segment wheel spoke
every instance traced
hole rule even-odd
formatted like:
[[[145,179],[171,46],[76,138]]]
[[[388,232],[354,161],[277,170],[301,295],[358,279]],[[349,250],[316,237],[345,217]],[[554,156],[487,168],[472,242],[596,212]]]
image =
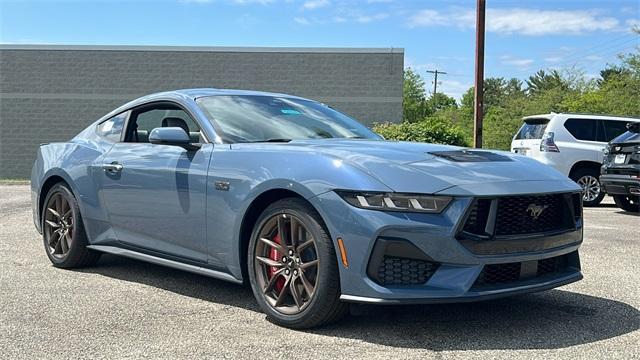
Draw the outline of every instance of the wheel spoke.
[[[59,231],[56,230],[51,233],[48,240],[48,243],[50,247],[55,248],[55,243],[57,240],[58,242],[61,235]]]
[[[282,267],[285,265],[275,260],[269,258],[256,256],[256,260],[262,263],[272,267]]]
[[[299,224],[297,224],[297,222],[294,217],[290,217],[290,229],[289,233],[290,233],[291,246],[296,247],[298,243],[299,239],[298,229],[300,228]]]
[[[71,230],[68,230],[66,234],[65,235],[67,241],[66,241],[68,246],[70,247],[73,239],[72,237]]]
[[[63,215],[62,218],[65,219],[71,214],[72,210],[71,209],[67,210]],[[71,217],[68,219],[72,219]]]
[[[291,280],[291,276],[289,276],[285,278],[285,283],[276,301],[274,306],[276,307],[280,306],[285,298],[287,292],[290,291],[289,286],[289,284]]]
[[[57,241],[54,247],[53,255],[54,254],[60,254],[61,252],[61,248],[62,236],[59,236]]]
[[[60,213],[55,210],[52,208],[48,207],[47,210],[48,211],[53,215],[58,218],[60,219],[61,217]]]
[[[300,254],[307,248],[312,245],[313,245],[314,242],[313,237],[305,242],[299,245],[297,248],[298,253]]]
[[[318,265],[319,261],[320,260],[316,259],[302,264],[300,264],[300,269],[305,270],[311,267],[316,266]]]
[[[288,244],[286,240],[285,232],[284,219],[285,219],[284,215],[278,215],[277,220],[277,228],[278,234],[280,238],[281,244],[282,244],[286,246]]]
[[[282,245],[263,237],[261,237],[260,240],[261,241],[271,247],[278,251],[281,254],[285,254],[286,252],[285,248]]]
[[[65,234],[61,236],[59,241],[61,244],[61,252],[62,254],[66,254],[69,250],[69,246],[67,242],[66,234]]]
[[[279,270],[273,274],[269,281],[263,290],[264,294],[267,294],[273,290],[275,285],[280,277],[284,271],[284,269]]]
[[[301,308],[303,304],[303,300],[300,294],[299,293],[295,283],[295,277],[292,277],[289,284],[290,292],[299,310]]]
[[[54,222],[50,220],[45,220],[45,223],[49,225],[50,227],[55,228],[59,228],[60,226],[59,224]]]
[[[299,277],[304,288],[307,294],[308,298],[312,298],[311,297],[314,291],[314,287],[311,285],[303,272],[301,272]]]

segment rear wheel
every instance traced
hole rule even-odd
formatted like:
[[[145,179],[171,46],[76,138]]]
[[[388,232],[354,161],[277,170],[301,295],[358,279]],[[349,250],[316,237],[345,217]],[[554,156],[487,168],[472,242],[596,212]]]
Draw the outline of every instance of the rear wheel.
[[[574,171],[571,177],[576,183],[582,187],[583,197],[583,205],[588,207],[597,205],[601,202],[605,195],[604,191],[603,191],[599,181],[599,173],[597,170],[588,168],[581,168]]]
[[[348,311],[348,305],[339,301],[340,285],[337,261],[334,248],[319,216],[311,206],[302,200],[293,198],[278,201],[269,206],[261,215],[255,225],[249,245],[248,263],[250,283],[257,301],[270,320],[280,325],[293,328],[308,328],[321,325],[338,319]]]
[[[613,197],[615,202],[618,207],[626,211],[631,212],[640,213],[640,197],[636,196],[614,195]]]
[[[53,186],[49,191],[45,200],[42,215],[41,213],[44,246],[48,257],[54,266],[62,268],[74,268],[92,265],[99,259],[100,253],[92,251],[86,248],[88,243],[79,208],[75,197],[65,184],[60,183]]]

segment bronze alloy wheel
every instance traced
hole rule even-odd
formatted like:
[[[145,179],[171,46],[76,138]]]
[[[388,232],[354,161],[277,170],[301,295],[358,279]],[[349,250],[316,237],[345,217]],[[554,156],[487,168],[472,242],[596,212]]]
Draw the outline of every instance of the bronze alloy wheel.
[[[267,302],[271,307],[282,314],[293,315],[300,313],[307,307],[314,295],[320,268],[319,263],[318,252],[314,238],[300,219],[290,213],[282,212],[271,217],[267,220],[259,231],[256,243],[254,267],[257,283],[262,291]]]
[[[64,197],[62,193],[58,192],[49,198],[44,214],[44,232],[47,249],[52,256],[58,259],[64,259],[68,254],[73,242],[75,223],[71,206],[68,200]]]

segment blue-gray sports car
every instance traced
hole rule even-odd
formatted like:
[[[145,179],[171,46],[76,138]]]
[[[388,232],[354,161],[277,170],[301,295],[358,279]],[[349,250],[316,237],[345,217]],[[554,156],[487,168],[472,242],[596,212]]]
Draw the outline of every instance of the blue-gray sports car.
[[[582,279],[578,250],[582,240],[583,222],[580,188],[566,176],[535,160],[509,153],[430,144],[387,141],[353,119],[321,103],[289,95],[237,90],[193,89],[152,94],[130,102],[100,118],[68,142],[41,144],[32,172],[31,180],[34,223],[43,236],[45,252],[56,267],[71,268],[94,264],[102,253],[116,254],[235,282],[249,282],[259,306],[273,322],[289,327],[306,328],[336,320],[347,312],[349,302],[393,304],[473,301],[553,288]]]

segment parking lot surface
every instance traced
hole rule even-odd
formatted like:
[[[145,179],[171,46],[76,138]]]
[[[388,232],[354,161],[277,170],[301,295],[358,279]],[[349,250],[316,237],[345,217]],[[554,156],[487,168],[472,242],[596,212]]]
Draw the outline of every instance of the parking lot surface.
[[[308,331],[293,331],[270,324],[256,306],[249,288],[176,270],[113,256],[103,256],[96,267],[77,270],[55,269],[46,257],[41,239],[32,224],[28,185],[0,185],[0,251],[0,354],[5,359],[61,358],[284,358],[417,359],[440,358],[531,358],[535,359],[562,358],[586,359],[640,358],[640,259],[640,217],[620,210],[610,202],[597,208],[585,209],[585,240],[580,252],[585,280],[556,290],[479,303],[419,306],[356,306],[349,317],[336,324]]]

